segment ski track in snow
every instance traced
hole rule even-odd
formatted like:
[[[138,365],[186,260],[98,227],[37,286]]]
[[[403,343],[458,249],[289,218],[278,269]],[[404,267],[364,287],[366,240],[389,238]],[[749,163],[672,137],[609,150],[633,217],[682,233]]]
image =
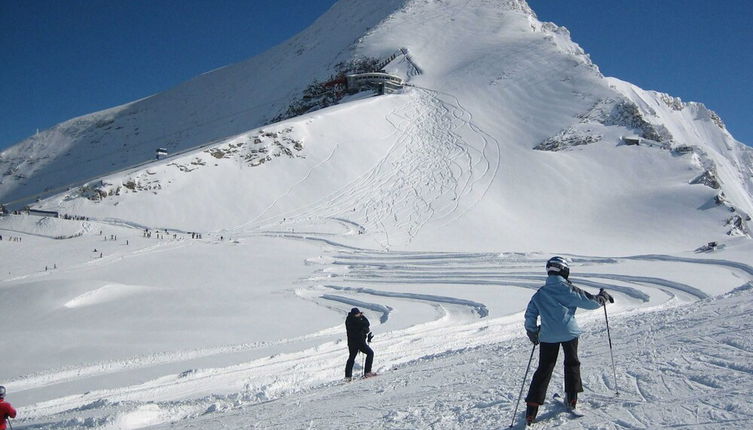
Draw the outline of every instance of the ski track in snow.
[[[382,245],[388,249],[394,235],[405,236],[409,242],[427,222],[450,222],[460,216],[482,199],[498,172],[500,161],[499,143],[473,123],[473,116],[453,96],[426,89],[417,89],[403,96],[407,100],[402,106],[389,114],[386,119],[394,127],[396,136],[393,145],[373,168],[343,187],[309,206],[292,210],[279,216],[263,216],[296,187],[292,185],[288,192],[280,196],[258,217],[237,229],[241,234],[250,230],[265,231],[282,217],[290,224],[310,224],[315,220],[346,220],[358,228],[357,232],[368,232],[382,235]],[[313,171],[333,157],[339,147],[335,147],[328,157],[310,170],[304,177],[309,177]]]
[[[380,319],[380,323],[385,324],[389,319],[389,314],[393,309],[389,306],[366,302],[346,297],[329,294],[324,294],[320,296],[323,299],[343,303],[364,309],[370,310],[381,314]]]
[[[347,384],[329,381],[297,389],[288,388],[286,395],[271,397],[274,386],[266,386],[267,392],[246,392],[228,395],[214,395],[195,401],[132,403],[95,402],[62,414],[70,416],[95,409],[116,411],[114,418],[85,421],[75,419],[26,428],[51,428],[63,424],[76,428],[88,428],[115,422],[122,428],[169,429],[175,425],[158,425],[159,421],[180,421],[180,427],[185,429],[222,428],[312,428],[343,429],[357,427],[396,429],[450,429],[505,428],[509,426],[530,348],[519,336],[506,336],[503,329],[501,338],[495,343],[471,345],[458,349],[423,355],[393,365],[391,371],[375,379]],[[573,421],[555,402],[546,403],[540,410],[538,428],[604,429],[683,428],[715,429],[722,425],[745,429],[753,417],[753,409],[747,400],[745,386],[753,385],[753,345],[745,335],[753,329],[753,321],[746,317],[753,305],[753,290],[748,289],[719,298],[700,300],[692,305],[613,319],[613,336],[617,355],[617,381],[613,379],[604,327],[593,322],[581,338],[584,386],[579,407],[586,415]],[[562,367],[557,365],[549,391],[550,398],[562,383]],[[394,349],[386,342],[375,346],[380,360]],[[723,309],[730,319],[719,324],[712,317]],[[415,338],[394,339],[399,348],[409,347]],[[454,331],[446,334],[447,340],[469,332]],[[515,429],[524,428],[520,409]],[[298,381],[281,376],[290,384]]]
[[[316,300],[362,307],[381,314],[380,324],[387,323],[393,311],[410,311],[417,301],[437,307],[437,317],[399,330],[379,334],[374,343],[378,356],[377,367],[381,371],[453,356],[454,352],[477,348],[505,348],[505,340],[519,338],[521,314],[489,318],[486,304],[462,298],[426,293],[441,285],[453,285],[461,293],[464,286],[486,286],[536,289],[541,283],[540,267],[545,259],[536,255],[484,253],[389,252],[352,248],[324,238],[312,231],[306,234],[277,233],[283,238],[324,243],[331,248],[330,255],[310,260],[310,264],[322,266],[306,282],[327,282],[323,285],[299,289],[299,294]],[[93,376],[190,360],[194,358],[262,348],[281,343],[291,344],[320,337],[325,342],[298,352],[283,353],[217,369],[192,369],[177,375],[168,375],[139,385],[92,392],[52,400],[23,408],[29,429],[73,428],[109,428],[138,429],[163,422],[182,421],[208,413],[240,409],[278,399],[294,398],[297,392],[321,393],[340,388],[334,384],[342,371],[342,343],[339,326],[294,339],[135,358],[124,362],[104,363],[22,378],[9,384],[16,391],[41,387]],[[678,262],[711,265],[741,272],[753,279],[753,269],[748,265],[722,260],[685,258],[668,256],[630,256],[626,257],[573,257],[574,282],[589,287],[605,287],[614,292],[620,302],[633,300],[634,305],[623,305],[625,310],[639,310],[642,303],[655,301],[654,292],[661,292],[658,309],[662,300],[671,305],[709,299],[706,294],[690,286],[666,279],[605,273],[582,273],[578,264],[610,266],[626,260],[649,260],[669,263]],[[654,402],[662,397],[651,393],[657,387],[645,388],[646,376],[635,372],[627,381],[620,380],[620,390],[628,392],[640,403]],[[705,365],[742,372],[753,372],[750,366],[729,363],[723,359],[705,359]],[[360,224],[346,219],[332,219],[343,227],[345,236],[360,228]],[[695,387],[714,387],[714,381],[699,375],[687,382]],[[400,292],[377,287],[411,285],[423,292]],[[611,390],[609,374],[589,382],[602,384],[601,393]],[[729,340],[724,347],[749,354],[751,349]],[[592,401],[593,408],[601,408],[604,402]],[[625,417],[626,422],[640,421],[639,417]],[[510,399],[489,403],[499,407]],[[393,301],[390,305],[379,302],[379,298]],[[677,295],[683,296],[681,302],[673,302]],[[325,290],[336,290],[338,294],[327,294]],[[226,388],[218,393],[218,385]]]
[[[521,314],[490,318],[487,304],[461,297],[465,287],[538,289],[542,281],[540,270],[546,258],[535,254],[438,252],[395,252],[372,250],[346,245],[347,238],[366,229],[363,221],[342,215],[319,218],[308,229],[297,220],[298,233],[283,231],[254,231],[237,237],[269,236],[324,244],[325,255],[307,261],[316,269],[297,293],[327,307],[327,303],[361,307],[380,314],[380,324],[390,323],[392,313],[412,312],[418,302],[436,308],[435,317],[394,331],[380,332],[374,344],[378,372],[454,358],[459,352],[494,349],[504,357],[522,349],[509,347],[519,337]],[[340,326],[299,337],[267,342],[145,356],[117,362],[98,363],[19,378],[6,384],[16,392],[173,363],[189,362],[194,359],[269,348],[279,344],[300,345],[298,352],[280,353],[220,368],[193,369],[147,381],[138,385],[99,390],[54,399],[22,408],[24,419],[15,427],[31,429],[71,428],[136,429],[176,421],[186,424],[203,416],[221,412],[230,413],[290,400],[302,395],[316,397],[343,390],[336,382],[341,376],[344,345]],[[593,266],[611,267],[626,261],[698,264],[738,272],[753,280],[753,269],[749,265],[725,260],[654,255],[618,257],[572,256],[575,285],[608,289],[617,295],[622,313],[640,315],[641,309],[659,309],[709,299],[706,293],[690,285],[656,277],[593,272]],[[661,382],[667,387],[660,393],[649,371],[629,371],[618,381],[620,390],[630,395],[630,400],[619,399],[631,412],[618,420],[626,426],[650,427],[650,418],[638,412],[645,403],[655,403],[677,389],[678,382]],[[410,428],[478,428],[449,411],[447,401],[404,412],[394,406],[395,415],[379,417],[387,429],[408,421]],[[492,394],[471,394],[477,404],[463,404],[477,412],[510,407],[509,393],[498,391]],[[724,371],[751,373],[751,366],[729,361],[724,354],[707,354],[698,359],[705,366]],[[682,383],[697,390],[718,389],[721,384],[699,372]],[[600,386],[596,395],[615,388],[607,371],[589,380],[590,386]],[[136,250],[135,255],[164,252],[190,243],[177,241]],[[752,348],[733,338],[715,347],[750,355]],[[594,395],[587,405],[597,414],[611,403]],[[455,287],[453,296],[432,293],[443,284]],[[73,306],[98,298],[89,294],[69,302]],[[425,411],[436,409],[444,411],[441,418],[430,418]],[[512,378],[509,370],[497,369],[501,377]],[[325,233],[316,231],[327,225],[337,227]],[[447,390],[463,390],[459,381]],[[666,370],[662,380],[677,376]],[[118,225],[140,228],[118,219]],[[398,381],[395,391],[409,383]],[[487,377],[490,370],[475,369]],[[410,292],[396,291],[410,285]]]
[[[409,86],[400,94],[381,97],[395,107],[382,118],[388,127],[382,153],[356,173],[317,200],[298,203],[299,190],[330,171],[328,163],[348,161],[349,142],[339,141],[264,203],[259,212],[220,233],[242,241],[263,237],[305,243],[315,250],[304,261],[310,271],[283,292],[337,314],[354,305],[380,316],[372,319],[378,378],[345,384],[341,381],[347,348],[342,324],[330,327],[298,321],[301,335],[278,340],[171,351],[105,362],[77,364],[1,381],[13,393],[42,394],[49,399],[21,407],[16,429],[122,430],[184,428],[309,428],[484,429],[508,427],[531,346],[522,333],[522,312],[508,313],[518,305],[497,306],[499,301],[527,298],[543,283],[545,255],[537,253],[451,252],[401,252],[392,250],[415,239],[428,224],[435,228],[451,225],[479,206],[501,172],[504,143],[478,125],[496,119],[480,105],[500,110],[498,125],[510,140],[536,136],[517,122],[556,123],[602,96],[601,88],[562,81],[591,79],[571,71],[553,80],[535,70],[558,71],[558,67],[592,67],[574,45],[561,61],[550,45],[568,44],[569,36],[549,24],[531,34],[536,18],[513,19],[515,1],[468,2],[352,1],[354,10],[394,10],[386,21],[374,24],[353,45],[350,37],[345,45],[366,54],[390,23],[415,13],[418,25],[431,21],[434,25],[389,33],[415,42],[416,58],[431,53],[429,40],[408,33],[440,35],[439,45],[454,46],[444,62],[426,55],[425,64],[456,69],[419,82],[446,81],[445,88],[478,74],[493,82],[476,90],[499,91],[494,105],[474,104],[472,99],[435,89]],[[613,376],[601,312],[579,313],[578,319],[587,329],[581,340],[585,390],[581,400],[587,416],[575,421],[546,404],[540,416],[543,428],[746,428],[753,420],[750,392],[753,385],[753,318],[753,266],[719,259],[652,254],[619,257],[571,255],[574,284],[588,289],[607,288],[618,300],[610,307],[618,374]],[[78,281],[86,270],[177,250],[209,241],[162,241],[64,267],[65,275]],[[81,310],[136,294],[146,286],[110,283],[60,301],[62,308]],[[723,297],[712,297],[713,288],[679,276],[667,265],[726,275],[725,286],[737,279],[748,283]],[[91,218],[91,223],[132,230],[154,228],[120,218]],[[315,49],[296,37],[289,42],[303,60]],[[4,282],[35,281],[47,274],[29,271]],[[182,157],[221,141],[217,140],[175,153],[166,160]],[[462,34],[442,30],[454,20],[468,20]],[[511,61],[488,63],[474,57],[501,53]],[[560,366],[556,367],[550,394],[563,384]],[[494,23],[492,34],[481,36],[479,22]],[[631,89],[646,111],[653,111],[647,98]],[[154,141],[179,140],[187,128]],[[41,229],[33,232],[6,231],[50,239]],[[582,100],[574,102],[564,94],[577,90]],[[92,233],[90,222],[71,233]],[[290,94],[270,101],[282,108]],[[630,268],[651,261],[645,273]],[[78,390],[99,377],[91,391]],[[519,110],[519,115],[506,118],[505,110]],[[405,51],[414,73],[422,73]],[[338,21],[350,19],[344,6]],[[347,59],[352,53],[343,51],[337,57]],[[311,36],[311,43],[330,41]],[[355,373],[363,370],[359,356]],[[337,35],[321,25],[317,30]],[[141,163],[127,168],[135,173]],[[167,227],[172,233],[190,233]]]
[[[393,313],[411,312],[419,302],[436,309],[433,318],[379,334],[374,344],[379,371],[453,356],[456,352],[476,348],[496,348],[519,337],[521,314],[490,317],[487,304],[462,297],[463,288],[538,288],[542,281],[541,269],[547,257],[534,254],[469,252],[395,252],[366,249],[346,244],[348,237],[369,231],[369,221],[354,213],[316,210],[305,216],[288,221],[299,231],[251,229],[248,233],[236,232],[239,239],[260,235],[323,244],[325,255],[307,261],[315,270],[295,293],[322,305],[341,304],[360,307],[380,314],[379,324],[391,322]],[[272,400],[291,398],[300,392],[320,393],[339,387],[333,384],[342,372],[342,327],[334,327],[295,338],[139,357],[123,361],[91,364],[18,378],[6,384],[17,392],[73,382],[84,379],[183,362],[201,358],[270,348],[276,345],[300,345],[301,350],[277,354],[220,368],[193,369],[147,381],[137,385],[93,391],[38,403],[22,409],[28,429],[77,428],[143,428],[160,423],[189,420],[206,414],[264,405]],[[753,280],[753,267],[746,264],[716,259],[653,255],[609,257],[571,255],[575,285],[609,289],[618,297],[619,311],[636,316],[644,309],[660,309],[709,299],[709,295],[694,286],[664,278],[592,271],[595,266],[610,267],[628,261],[696,264],[734,271]],[[632,392],[639,403],[658,401],[655,387],[646,387],[649,373],[631,372],[626,381],[619,381],[621,390]],[[66,305],[81,306],[132,292],[129,288],[100,289],[70,300]],[[751,373],[752,367],[705,355],[702,362],[708,367]],[[152,254],[190,245],[190,241],[173,241],[137,249],[132,255]],[[697,374],[684,383],[696,389],[719,388],[718,382]],[[746,345],[734,339],[725,342],[723,347],[751,354]],[[73,266],[74,271],[92,264],[110,264],[127,255]],[[127,221],[110,219],[101,222],[131,228],[144,228]],[[606,373],[598,381],[604,393],[613,388]],[[632,414],[623,421],[649,423],[644,417]],[[443,286],[452,286],[453,296],[433,292]],[[471,176],[467,176],[459,190],[473,189]],[[453,205],[444,215],[451,216],[459,206]],[[407,224],[397,224],[399,229],[410,229]],[[354,196],[365,197],[349,187]],[[503,401],[489,403],[498,407]],[[582,318],[587,323],[594,318]]]
[[[617,381],[612,377],[605,331],[601,326],[593,323],[581,338],[585,391],[581,395],[580,407],[586,415],[573,421],[557,404],[547,403],[540,409],[538,428],[603,429],[686,428],[715,429],[725,425],[734,428],[747,428],[753,416],[753,410],[742,387],[753,385],[753,370],[748,364],[753,357],[753,346],[744,334],[753,329],[753,321],[745,317],[753,304],[749,290],[717,299],[704,299],[688,306],[614,319],[612,336],[617,350]],[[530,349],[522,340],[516,339],[423,357],[397,366],[393,371],[376,379],[348,384],[328,384],[274,401],[228,411],[217,422],[230,428],[284,428],[292,423],[311,428],[343,429],[357,427],[396,429],[480,429],[505,428],[509,426]],[[558,391],[562,383],[562,367],[557,365],[548,395]],[[213,422],[210,418],[184,423],[187,429],[198,429]],[[712,315],[723,309],[730,319],[718,326]],[[520,409],[516,429],[524,428]]]
[[[379,332],[374,342],[377,371],[395,370],[395,375],[370,382],[386,398],[419,381],[425,389],[442,390],[448,394],[428,397],[430,405],[414,395],[417,405],[406,409],[394,401],[385,413],[376,408],[363,414],[389,428],[500,428],[500,410],[511,413],[515,385],[526,348],[519,345],[522,315],[491,315],[491,304],[462,297],[470,289],[489,291],[510,288],[539,289],[545,257],[537,254],[466,252],[390,252],[393,243],[410,242],[428,222],[440,225],[455,221],[482,200],[500,170],[500,143],[475,124],[473,116],[454,95],[418,88],[403,96],[408,100],[385,118],[394,128],[393,145],[372,169],[313,204],[274,216],[275,207],[325,163],[335,158],[339,145],[254,219],[229,231],[238,240],[262,236],[319,244],[324,255],[306,260],[316,270],[294,291],[299,297],[340,312],[344,306],[355,306],[379,314],[379,324],[389,327],[422,306],[434,310],[403,326]],[[18,378],[6,384],[17,392],[169,364],[189,363],[194,359],[293,346],[286,351],[217,368],[192,368],[131,385],[66,396],[24,407],[18,429],[138,429],[175,421],[190,429],[194,419],[206,425],[245,429],[249,423],[232,425],[232,414],[249,409],[265,414],[264,425],[275,427],[279,405],[348,394],[348,387],[337,383],[342,374],[344,342],[340,326],[288,339],[151,355],[113,362],[88,364]],[[664,363],[660,381],[656,381],[646,364],[660,357],[655,344],[646,357],[635,358],[616,383],[607,369],[588,376],[588,406],[595,417],[608,412],[613,400],[607,393],[618,387],[626,396],[617,399],[628,413],[614,421],[618,427],[649,428],[655,418],[643,405],[658,404],[674,392],[720,390],[723,385],[694,367],[694,363],[749,378],[753,370],[745,361],[730,361],[730,353],[749,357],[753,348],[735,337],[716,341],[710,332],[707,344],[695,352],[680,338],[678,348],[697,358],[696,362]],[[594,267],[608,268],[629,261],[695,264],[716,267],[753,279],[753,267],[733,261],[660,255],[613,257],[571,255],[575,285],[609,289],[617,298],[615,319],[628,329],[647,330],[646,336],[632,336],[633,342],[649,342],[656,329],[634,325],[620,313],[648,322],[659,321],[676,306],[709,301],[709,294],[691,285],[662,277],[593,272]],[[138,287],[102,289],[70,300],[66,305],[81,306],[136,291]],[[710,412],[740,416],[708,399],[693,398],[696,419],[704,417],[703,406]],[[168,251],[189,244],[181,241],[145,247],[129,255],[141,255]],[[352,237],[365,234],[376,238],[383,251],[354,246]],[[142,230],[149,227],[123,219],[107,218],[91,222]],[[312,428],[336,428],[330,416],[309,418]],[[461,377],[442,378],[441,366],[466,369]],[[111,264],[123,256],[88,262],[69,269],[75,271],[93,264]],[[542,415],[556,425],[569,423],[550,410]],[[672,366],[692,367],[691,377],[683,380]],[[605,358],[605,351],[583,353],[583,360]],[[201,418],[219,413],[229,415],[216,423]],[[583,323],[593,322],[596,317],[584,315]],[[477,393],[466,387],[488,386]],[[584,335],[584,342],[604,332]],[[646,310],[665,311],[657,317]],[[342,417],[354,418],[343,410]]]
[[[376,296],[381,296],[431,302],[438,303],[445,303],[465,306],[470,308],[481,318],[488,316],[488,310],[484,304],[468,300],[450,297],[433,295],[381,291],[365,288],[360,288],[344,287],[329,285],[325,285],[325,287],[340,291],[361,293]]]

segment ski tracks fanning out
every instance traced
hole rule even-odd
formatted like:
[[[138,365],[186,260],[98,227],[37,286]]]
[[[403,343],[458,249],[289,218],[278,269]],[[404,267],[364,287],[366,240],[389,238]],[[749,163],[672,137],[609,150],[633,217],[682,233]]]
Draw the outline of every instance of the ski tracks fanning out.
[[[364,287],[370,285],[382,290],[386,288],[393,290],[410,286],[412,290],[431,291],[444,284],[456,287],[453,291],[461,292],[471,287],[486,286],[497,289],[517,288],[534,289],[541,285],[541,269],[546,259],[535,254],[523,255],[491,253],[387,252],[342,249],[320,263],[326,265],[310,281],[326,282],[330,288],[339,288],[343,291],[365,291]],[[618,257],[583,257],[573,256],[572,261],[575,284],[595,288],[605,288],[624,296],[637,308],[649,302],[654,306],[671,299],[686,302],[708,298],[709,294],[697,287],[680,282],[655,276],[641,276],[632,274],[614,273],[604,269],[619,266],[622,262],[647,259],[647,256]],[[731,270],[739,272],[742,277],[753,278],[753,270],[745,264],[721,260],[695,259],[666,256],[653,256],[651,260],[668,264],[679,262],[704,266],[716,266],[716,270]],[[594,267],[602,268],[602,272],[593,271]],[[372,295],[385,294],[372,291]]]
[[[365,294],[380,296],[403,298],[414,300],[442,303],[447,303],[460,305],[470,307],[481,318],[488,316],[488,310],[484,304],[468,300],[442,296],[421,294],[379,291],[365,288],[356,288],[332,286],[329,285],[325,287],[341,291],[352,291]]]
[[[497,428],[511,413],[529,349],[521,340],[521,313],[528,298],[543,282],[542,267],[549,256],[535,253],[387,252],[341,246],[328,234],[308,233],[280,238],[326,243],[324,255],[307,260],[314,272],[295,289],[297,296],[343,314],[353,305],[368,311],[376,337],[371,345],[376,352],[375,371],[392,374],[367,382],[379,396],[380,408],[362,410],[357,417],[342,409],[335,410],[348,420],[366,425],[366,418],[385,428]],[[626,274],[622,265],[649,259],[655,273],[661,265],[697,264],[698,272],[732,272],[749,282],[753,277],[751,267],[730,261],[664,256],[603,257],[570,256],[575,285],[609,289],[618,301],[609,307],[614,319],[618,377],[613,380],[600,312],[584,313],[578,319],[594,327],[583,338],[582,360],[588,367],[583,405],[588,412],[582,423],[589,426],[605,420],[624,424],[606,428],[651,428],[655,419],[668,424],[667,417],[656,411],[666,399],[676,397],[693,409],[692,415],[701,424],[721,417],[732,422],[751,412],[721,397],[708,396],[721,393],[733,400],[743,395],[735,387],[753,376],[751,341],[738,333],[749,332],[750,288],[734,293],[749,300],[737,305],[733,296],[719,302],[736,307],[740,319],[715,325],[704,324],[704,313],[718,302],[696,286],[653,275]],[[214,427],[204,420],[222,414],[221,422],[229,428],[247,428],[233,421],[234,414],[249,420],[250,413],[272,428],[282,424],[280,410],[289,410],[293,428],[336,428],[345,421],[331,420],[332,409],[291,407],[310,402],[359,402],[356,390],[336,383],[342,376],[345,346],[340,325],[300,336],[262,344],[239,345],[115,364],[125,369],[211,356],[231,355],[254,350],[270,350],[270,354],[215,368],[192,368],[133,385],[88,392],[42,402],[23,408],[28,429],[138,429],[173,422],[190,429],[195,420]],[[13,382],[17,387],[49,385],[114,372],[109,364],[64,372]],[[352,234],[363,224],[340,219],[343,236]],[[547,419],[554,426],[569,422],[556,412]],[[698,311],[697,317],[679,304],[688,304]],[[621,397],[614,399],[609,394],[619,389]],[[409,398],[410,404],[400,403],[400,398]],[[645,308],[662,311],[647,314]],[[506,301],[521,303],[511,307]]]
[[[753,415],[750,396],[753,385],[753,345],[748,335],[753,329],[753,321],[746,316],[753,310],[753,291],[749,288],[723,297],[706,299],[686,306],[614,319],[612,334],[617,356],[617,382],[616,386],[609,362],[609,347],[601,324],[588,324],[580,342],[584,392],[579,395],[579,410],[584,416],[575,419],[554,401],[541,406],[535,429],[629,429],[690,428],[694,429],[749,428]],[[225,410],[223,414],[209,413],[180,424],[186,430],[210,428],[245,428],[272,429],[295,428],[330,429],[370,428],[397,429],[500,429],[509,427],[517,401],[517,396],[522,380],[531,348],[525,339],[510,340],[427,356],[399,364],[378,378],[344,384],[327,384],[270,402],[258,402],[255,406]],[[550,385],[548,399],[563,385],[562,365],[557,365]],[[524,429],[523,411],[519,408],[515,429]],[[730,319],[719,322],[715,316],[723,311]],[[165,430],[175,427],[163,425],[153,429]]]
[[[407,100],[385,118],[395,129],[392,146],[383,158],[369,171],[308,207],[299,209],[288,217],[288,222],[307,224],[317,219],[346,220],[357,224],[370,233],[382,236],[381,243],[384,248],[411,240],[429,222],[448,222],[461,215],[483,197],[498,171],[500,163],[500,149],[497,141],[474,124],[472,114],[454,97],[434,91],[417,88],[402,96]]]

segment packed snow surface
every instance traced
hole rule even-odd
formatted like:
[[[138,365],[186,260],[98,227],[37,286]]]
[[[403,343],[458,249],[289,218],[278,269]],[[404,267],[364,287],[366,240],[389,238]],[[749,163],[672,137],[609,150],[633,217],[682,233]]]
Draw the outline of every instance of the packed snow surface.
[[[20,429],[318,428],[463,429],[507,428],[515,418],[520,429],[523,406],[513,415],[532,347],[523,333],[522,314],[531,296],[545,281],[544,262],[554,254],[570,259],[573,283],[589,291],[609,290],[617,301],[607,307],[613,348],[609,348],[604,310],[580,311],[585,417],[573,419],[552,401],[542,407],[541,428],[746,428],[751,426],[752,367],[753,253],[749,224],[753,206],[753,155],[726,131],[720,118],[704,107],[603,76],[562,27],[539,22],[524,1],[342,0],[303,33],[260,57],[206,74],[165,93],[59,125],[1,154],[3,200],[47,193],[33,208],[60,213],[21,213],[0,217],[0,292],[4,331],[0,379],[19,414],[13,428]],[[335,105],[261,126],[296,101],[307,84],[328,79],[336,64],[358,58],[387,59],[384,68],[410,84],[396,93],[377,97],[368,92],[347,96]],[[371,321],[377,378],[344,382],[346,313],[356,305]],[[167,159],[150,160],[163,143],[171,149]],[[561,391],[562,377],[558,366],[549,393]]]
[[[175,421],[183,428],[348,428],[354,424],[385,428],[502,428],[510,421],[530,349],[522,333],[522,309],[543,278],[542,268],[549,254],[520,253],[381,251],[338,245],[333,238],[353,234],[346,224],[338,232],[268,232],[236,239],[212,234],[196,240],[183,233],[147,238],[141,230],[89,222],[97,231],[74,239],[58,240],[18,233],[22,242],[1,242],[13,273],[5,276],[2,289],[6,331],[3,380],[21,414],[15,428],[43,429],[72,428],[170,428]],[[573,282],[590,291],[607,288],[617,299],[609,308],[618,380],[613,378],[602,310],[579,312],[587,333],[580,339],[586,389],[581,402],[587,416],[574,422],[553,403],[541,409],[547,426],[577,428],[649,428],[672,425],[708,426],[750,420],[751,354],[749,313],[753,307],[753,266],[738,262],[750,256],[750,244],[742,241],[714,254],[607,256],[564,255],[572,260]],[[342,383],[346,355],[342,320],[352,305],[362,307],[372,324],[378,379]],[[15,216],[17,224],[36,222],[32,216]],[[550,392],[557,391],[562,379],[558,369]],[[47,270],[37,267],[38,262],[50,260]],[[24,257],[32,248],[35,260]],[[118,284],[107,279],[129,280]]]

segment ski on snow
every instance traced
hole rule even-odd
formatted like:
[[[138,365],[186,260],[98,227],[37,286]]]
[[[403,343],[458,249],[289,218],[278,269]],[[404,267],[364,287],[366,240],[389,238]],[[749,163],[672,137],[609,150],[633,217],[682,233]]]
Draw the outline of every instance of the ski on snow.
[[[526,427],[531,428],[535,428],[539,423],[544,422],[558,415],[563,412],[562,408],[563,409],[568,412],[571,418],[580,418],[585,415],[581,412],[571,408],[566,404],[566,400],[561,396],[557,393],[553,393],[553,404],[557,405],[556,409],[551,410],[544,414],[539,416],[530,424],[526,423]]]
[[[566,402],[565,398],[564,398],[558,394],[560,393],[554,393],[553,396],[554,401],[558,403],[568,411],[572,417],[577,418],[583,417],[585,415],[580,411],[576,411],[576,409],[575,408],[571,408]]]
[[[371,373],[366,375],[348,378],[344,378],[343,382],[354,382],[360,380],[368,379],[376,377],[380,375],[380,374],[375,373]]]

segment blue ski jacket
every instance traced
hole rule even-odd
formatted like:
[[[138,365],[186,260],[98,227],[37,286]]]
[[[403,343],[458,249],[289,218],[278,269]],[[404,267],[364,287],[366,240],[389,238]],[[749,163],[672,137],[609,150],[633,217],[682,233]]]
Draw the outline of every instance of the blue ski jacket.
[[[539,342],[550,343],[567,342],[579,336],[582,332],[575,319],[576,308],[597,309],[602,306],[595,296],[576,287],[566,279],[558,275],[549,275],[544,286],[539,289],[530,300],[525,313],[525,329],[536,333],[537,327],[537,319],[541,318],[541,328],[539,332]]]

